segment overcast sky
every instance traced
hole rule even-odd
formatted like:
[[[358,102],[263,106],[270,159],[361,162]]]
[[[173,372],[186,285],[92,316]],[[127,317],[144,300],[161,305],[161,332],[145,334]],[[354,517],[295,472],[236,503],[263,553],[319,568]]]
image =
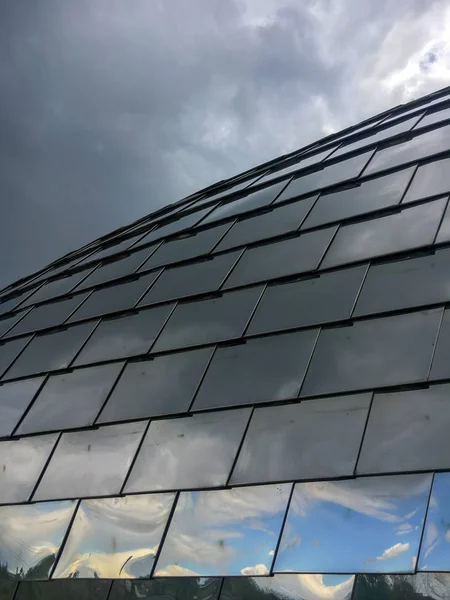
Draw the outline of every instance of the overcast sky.
[[[91,240],[209,184],[301,146],[390,107],[450,85],[450,7],[447,0],[91,0],[4,0],[0,5],[0,146],[1,252],[0,285],[5,285]]]

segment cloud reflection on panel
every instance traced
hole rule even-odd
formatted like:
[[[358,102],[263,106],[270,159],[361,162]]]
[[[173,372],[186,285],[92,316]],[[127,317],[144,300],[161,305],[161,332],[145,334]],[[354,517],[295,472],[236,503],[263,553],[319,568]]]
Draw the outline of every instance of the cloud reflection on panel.
[[[82,501],[63,552],[54,572],[53,578],[149,578],[153,563],[174,498],[174,494],[155,494]]]
[[[269,575],[291,487],[290,483],[249,488],[236,488],[225,490],[197,492],[186,492],[181,494],[164,544],[155,571],[155,577],[201,575],[205,576],[252,575]]]
[[[337,573],[378,572],[414,572],[431,482],[431,474],[424,474],[316,483],[304,483],[296,485],[275,565],[276,572]]]
[[[266,600],[270,597],[270,600],[350,600],[355,577],[346,575],[297,574],[293,575],[277,575],[273,577],[237,578],[225,578],[220,600]]]
[[[434,479],[425,528],[424,537],[419,560],[419,570],[426,571],[450,571],[450,473],[437,473]]]
[[[17,506],[4,506],[0,508],[0,579],[47,579],[76,505],[75,501],[60,501]]]

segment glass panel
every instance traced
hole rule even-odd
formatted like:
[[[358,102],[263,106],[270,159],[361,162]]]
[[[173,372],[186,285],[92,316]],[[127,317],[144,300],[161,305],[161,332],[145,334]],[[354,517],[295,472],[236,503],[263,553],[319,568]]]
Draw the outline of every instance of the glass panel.
[[[173,305],[166,305],[148,310],[143,310],[137,313],[123,317],[102,320],[92,336],[84,347],[75,361],[73,365],[80,365],[99,361],[103,361],[147,353],[166,320],[172,310]]]
[[[436,473],[434,477],[432,492],[429,505],[421,550],[418,565],[418,569],[422,571],[450,571],[450,529],[449,525],[450,519],[450,473]]]
[[[365,171],[365,175],[386,169],[389,169],[408,162],[413,162],[434,154],[448,150],[450,147],[449,136],[450,138],[450,126],[441,127],[424,133],[402,143],[379,149],[374,156]]]
[[[392,472],[443,469],[449,467],[447,457],[450,451],[450,442],[448,435],[450,424],[450,407],[448,403],[450,384],[434,386],[427,389],[375,395],[362,447],[357,469],[357,473],[385,473]]]
[[[220,599],[221,600],[350,600],[355,576],[323,575],[314,574],[302,575],[292,575],[276,575],[272,577],[265,577],[225,578]]]
[[[18,306],[27,296],[25,295],[20,295],[22,296],[17,296],[8,300],[6,300],[0,303],[0,315],[6,314]]]
[[[232,184],[224,190],[216,193],[212,192],[205,198],[202,198],[202,200],[217,200],[224,197],[229,195],[234,194],[238,191],[242,190],[257,182],[261,177],[261,173],[249,179],[245,179],[239,183],[239,176],[237,181],[234,185]]]
[[[122,362],[79,370],[59,375],[51,376],[40,393],[18,429],[17,434],[24,434],[28,433],[67,429],[92,425],[122,368]]]
[[[187,578],[160,579],[147,581],[121,580],[115,580],[108,600],[134,600],[138,599],[143,600],[217,600],[221,585],[221,579],[197,578]]]
[[[325,268],[345,263],[366,259],[370,257],[403,251],[413,247],[419,247],[432,244],[441,220],[448,199],[444,198],[430,202],[407,208],[397,213],[341,227],[334,238],[321,266]]]
[[[112,255],[125,251],[133,245],[145,235],[142,231],[139,235],[132,237],[126,239],[121,242],[109,246],[99,250],[98,252],[91,254],[82,261],[80,262],[84,262],[103,259]]]
[[[15,503],[27,501],[36,483],[57,440],[58,434],[44,435],[0,442],[0,503]]]
[[[303,195],[309,194],[319,189],[331,186],[346,180],[358,177],[371,156],[371,152],[367,152],[353,157],[338,163],[327,166],[318,171],[301,176],[292,181],[277,199],[276,203],[292,198]]]
[[[373,179],[363,182],[358,186],[333,193],[321,195],[303,224],[302,229],[342,220],[374,211],[390,206],[399,204],[408,183],[414,171],[414,167],[390,174],[384,177]]]
[[[254,242],[266,238],[274,237],[297,230],[305,217],[315,202],[316,198],[314,196],[303,200],[291,203],[278,207],[266,213],[249,218],[238,220],[227,233],[215,250],[217,251],[226,250],[233,247]]]
[[[155,250],[158,245],[152,245],[141,250],[125,256],[119,259],[102,264],[91,273],[76,289],[78,290],[101,284],[121,277],[132,275]]]
[[[0,320],[0,336],[2,336],[8,332],[11,328],[27,314],[26,310],[19,313],[16,313],[11,317]]]
[[[271,186],[254,191],[251,188],[249,194],[226,204],[222,204],[202,221],[202,225],[207,223],[226,218],[269,205],[274,201],[285,186],[288,181],[283,181]]]
[[[388,263],[371,265],[365,280],[355,308],[354,315],[360,315],[435,303],[450,300],[450,274],[448,266],[450,262],[450,249],[445,249],[426,256]]]
[[[86,298],[87,294],[79,294],[62,301],[41,305],[34,308],[7,334],[10,336],[33,332],[41,329],[55,327],[62,324],[68,317]]]
[[[135,423],[127,423],[107,426],[92,430],[85,431],[64,433],[59,442],[41,481],[34,495],[32,500],[43,500],[72,497],[82,497],[100,495],[106,495],[119,493],[145,430],[146,422]],[[83,474],[79,478],[73,474]]]
[[[11,434],[29,404],[44,381],[44,377],[29,379],[0,385],[0,436],[7,436]]]
[[[418,127],[425,127],[435,123],[438,123],[445,120],[450,119],[450,108],[445,108],[445,109],[431,113],[425,116],[423,120],[419,123]]]
[[[336,148],[335,147],[331,148],[327,148],[324,152],[316,154],[300,160],[300,157],[296,157],[299,159],[295,163],[283,169],[270,173],[266,176],[261,179],[259,183],[267,183],[274,179],[313,165],[316,165],[324,160],[331,154],[333,153]],[[287,180],[281,183],[287,184]]]
[[[4,580],[0,579],[0,600],[14,600],[14,594],[17,583],[13,581]],[[20,600],[20,596],[16,596],[16,600]]]
[[[349,143],[338,150],[333,156],[333,158],[349,152],[351,152],[368,145],[378,143],[384,140],[409,131],[414,127],[423,113],[422,113],[399,123],[395,123],[389,127],[375,133],[371,136],[365,137]]]
[[[248,249],[244,253],[231,273],[224,286],[226,288],[290,275],[316,269],[337,229],[336,227],[321,230],[303,234],[297,237]]]
[[[96,290],[88,298],[68,320],[70,322],[121,311],[133,308],[139,299],[158,276],[160,272],[153,272],[148,275],[143,276],[138,279]]]
[[[24,302],[23,306],[24,306],[51,299],[58,296],[63,295],[69,292],[88,275],[92,272],[92,269],[87,269],[47,283],[39,288]]]
[[[217,290],[239,256],[240,252],[232,252],[202,261],[177,268],[173,268],[165,269],[162,274],[140,302],[139,305],[143,306],[157,302],[172,300],[188,296]]]
[[[70,580],[60,580],[41,582],[22,582],[19,587],[15,600],[106,600],[110,585],[110,581],[72,579]]]
[[[357,395],[323,399],[289,405],[261,408],[255,410],[235,467],[230,480],[231,484],[253,483],[285,480],[353,476],[371,398],[371,394]]]
[[[280,330],[349,318],[367,268],[366,264],[355,268],[323,274],[317,277],[283,284],[271,285],[267,287],[250,323],[247,333],[252,334],[276,330]]]
[[[350,480],[324,482],[296,483],[275,565],[275,570],[311,573],[414,572],[432,478],[431,474],[389,477],[358,478]]]
[[[93,500],[82,500],[67,541],[54,573],[53,578],[149,578],[155,555],[165,527],[174,498],[174,494],[152,494]]]
[[[302,332],[250,340],[243,344],[217,348],[194,402],[194,409],[197,409],[281,400],[297,397],[318,333],[316,329]]]
[[[189,407],[196,389],[205,370],[212,353],[211,347],[188,352],[178,353],[157,357],[149,361],[129,362],[98,419],[99,423],[119,420],[147,417],[187,411]]]
[[[191,235],[170,240],[160,245],[158,249],[141,268],[141,271],[194,258],[209,253],[229,228],[229,224],[226,224],[192,234]]]
[[[94,329],[98,322],[89,322],[84,324],[63,329],[60,331],[35,336],[30,343],[9,370],[7,374],[8,378],[18,377],[37,373],[67,368],[83,344]],[[24,340],[20,339],[10,343],[13,344],[21,341],[23,346]]]
[[[241,336],[262,291],[260,286],[225,294],[215,298],[178,304],[158,338],[154,347],[154,351],[159,351],[213,342]]]
[[[446,309],[443,316],[442,323],[439,330],[439,334],[431,368],[429,380],[445,378],[449,377],[450,371],[450,363],[449,359],[450,353],[450,310]]]
[[[444,217],[441,224],[436,238],[435,243],[439,243],[446,242],[450,240],[450,203],[445,210]]]
[[[418,573],[414,575],[359,575],[357,578],[353,600],[449,600],[450,596],[450,575],[443,573]]]
[[[230,575],[269,574],[288,499],[292,484],[273,485],[198,492],[181,492],[156,568],[155,576]]]
[[[4,373],[7,368],[27,344],[31,338],[27,337],[28,338],[23,338],[17,339],[10,341],[0,342],[0,375]]]
[[[431,358],[442,313],[441,309],[433,310],[356,322],[351,326],[325,329],[321,331],[301,393],[302,396],[328,393],[418,382],[427,379]],[[416,340],[422,340],[419,345]]]
[[[76,501],[61,501],[22,505],[0,506],[0,563],[2,567],[0,571],[0,577],[12,579],[48,579],[52,567],[64,536],[68,527],[76,505]]]
[[[179,219],[161,226],[153,230],[142,239],[139,245],[163,238],[164,237],[177,233],[194,226],[207,214],[215,207],[209,205],[208,207],[193,213],[184,216]]]
[[[225,486],[228,478],[251,412],[251,408],[229,411],[199,414],[186,418],[158,420],[151,423],[136,461],[125,488],[126,493],[136,492]]]
[[[413,181],[406,194],[403,203],[411,202],[425,198],[450,192],[450,158],[447,158],[420,166],[416,172]]]

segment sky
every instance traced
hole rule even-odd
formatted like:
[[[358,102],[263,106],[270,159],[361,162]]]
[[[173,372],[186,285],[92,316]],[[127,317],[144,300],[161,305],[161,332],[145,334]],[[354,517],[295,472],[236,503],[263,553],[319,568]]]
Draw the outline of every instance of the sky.
[[[0,251],[0,286],[4,286],[92,240],[214,182],[291,151],[388,108],[450,85],[450,6],[446,0],[369,0],[360,3],[343,0],[194,0],[40,0],[28,4],[6,0],[0,4]]]

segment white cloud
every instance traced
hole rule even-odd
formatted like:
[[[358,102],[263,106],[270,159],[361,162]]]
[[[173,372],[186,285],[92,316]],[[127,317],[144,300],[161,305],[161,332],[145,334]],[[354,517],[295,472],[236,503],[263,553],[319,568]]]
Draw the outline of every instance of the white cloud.
[[[378,561],[390,560],[409,550],[411,544],[407,543],[404,544],[398,543],[383,551],[382,555],[377,557]]]

